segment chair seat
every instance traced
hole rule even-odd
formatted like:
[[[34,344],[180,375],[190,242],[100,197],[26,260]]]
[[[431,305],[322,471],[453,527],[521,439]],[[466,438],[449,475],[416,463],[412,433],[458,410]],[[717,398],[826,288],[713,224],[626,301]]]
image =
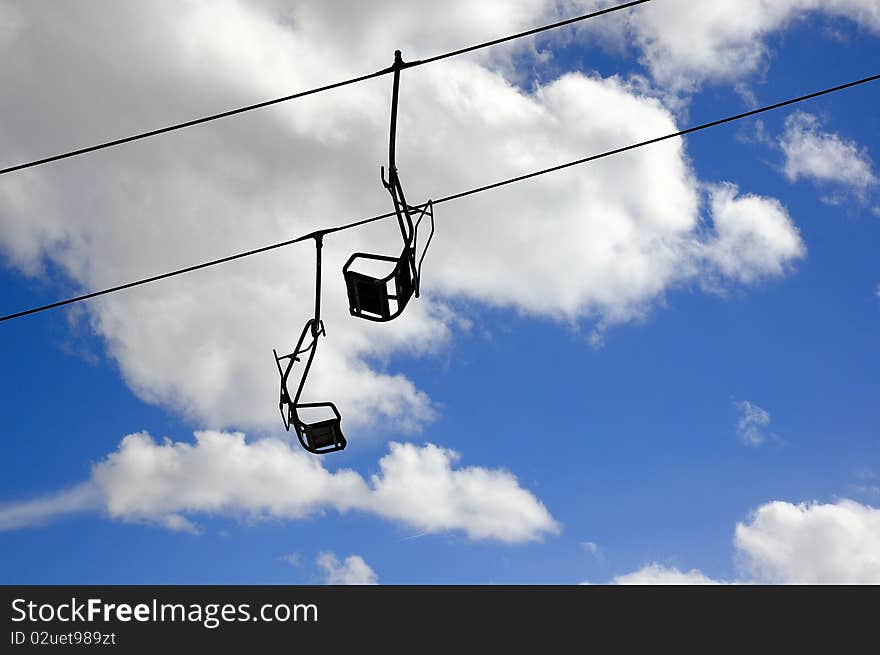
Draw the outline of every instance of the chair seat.
[[[330,452],[344,449],[347,443],[341,429],[341,421],[336,418],[332,418],[309,424],[302,424],[302,429],[310,450],[314,452]]]
[[[315,402],[313,403],[299,403],[294,406],[293,424],[300,442],[306,450],[315,454],[324,454],[342,450],[346,447],[347,443],[341,429],[341,416],[335,405],[331,402]],[[315,421],[305,422],[300,417],[301,410],[315,410],[317,409],[332,413],[332,417]]]

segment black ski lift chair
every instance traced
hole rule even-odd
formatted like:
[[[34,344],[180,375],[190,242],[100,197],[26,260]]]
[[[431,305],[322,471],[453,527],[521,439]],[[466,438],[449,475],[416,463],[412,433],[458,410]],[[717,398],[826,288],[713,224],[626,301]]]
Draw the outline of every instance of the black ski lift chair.
[[[402,61],[400,50],[395,52],[395,61],[390,70],[394,71],[390,129],[388,179],[386,180],[384,166],[381,170],[382,183],[391,195],[403,242],[401,254],[397,257],[358,252],[353,254],[343,268],[351,314],[356,317],[379,322],[388,322],[401,314],[412,296],[419,297],[420,273],[423,260],[434,231],[433,206],[430,201],[423,206],[415,207],[407,204],[399,178],[395,160],[397,112],[398,103],[400,71],[410,65]],[[416,256],[419,225],[424,217],[430,218],[431,231],[418,262]],[[371,263],[394,264],[389,273],[383,276],[375,276],[363,271]]]
[[[279,357],[277,351],[273,350],[281,381],[279,406],[284,424],[287,430],[293,427],[303,448],[313,454],[324,454],[345,449],[347,442],[341,430],[341,416],[335,405],[331,402],[304,403],[299,401],[316,352],[319,337],[327,336],[320,315],[321,293],[321,268],[322,232],[315,235],[316,247],[316,281],[315,316],[306,322],[295,348],[290,354]],[[292,398],[288,388],[289,376],[296,362],[301,362],[304,355],[305,361],[296,392]],[[304,420],[299,413],[305,409],[310,416],[314,410],[333,416],[319,420]],[[287,360],[286,366],[282,367],[283,360]]]

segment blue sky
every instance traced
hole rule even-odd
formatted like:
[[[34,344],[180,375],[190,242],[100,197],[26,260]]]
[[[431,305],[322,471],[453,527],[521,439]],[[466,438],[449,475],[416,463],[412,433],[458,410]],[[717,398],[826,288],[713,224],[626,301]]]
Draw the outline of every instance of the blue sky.
[[[104,485],[94,473],[132,432],[192,445],[195,430],[245,431],[248,444],[280,439],[301,459],[295,438],[247,414],[249,405],[217,400],[245,395],[221,364],[201,369],[202,360],[155,363],[148,348],[191,349],[183,336],[203,318],[176,313],[176,300],[193,291],[180,282],[123,292],[147,303],[113,306],[116,298],[3,323],[0,417],[5,451],[0,478],[0,557],[3,583],[311,583],[369,580],[384,583],[602,583],[628,576],[668,575],[667,580],[880,581],[875,548],[880,541],[880,422],[877,331],[880,318],[880,187],[876,179],[880,134],[880,88],[877,83],[686,138],[684,159],[702,202],[697,233],[716,229],[706,185],[729,183],[761,200],[755,222],[770,221],[777,206],[791,219],[784,238],[800,239],[802,253],[782,246],[753,254],[763,237],[743,240],[731,252],[734,275],[700,263],[624,305],[584,290],[574,311],[553,302],[581,272],[569,249],[544,246],[601,236],[569,232],[591,201],[543,225],[540,209],[599,171],[584,167],[561,173],[551,187],[522,185],[516,192],[537,198],[505,236],[503,222],[483,265],[470,260],[459,213],[519,212],[507,189],[437,209],[438,239],[426,261],[419,313],[383,348],[357,350],[359,361],[333,350],[334,323],[314,365],[348,366],[390,376],[374,383],[322,377],[320,389],[338,393],[350,448],[319,461],[332,474],[349,467],[369,483],[393,440],[419,450],[427,443],[459,453],[449,471],[488,471],[485,486],[452,485],[446,522],[422,518],[431,510],[395,495],[420,494],[419,479],[391,488],[380,509],[337,510],[330,500],[317,502],[300,516],[274,514],[265,499],[199,506],[197,489],[167,489],[164,510],[144,504],[113,505],[128,492],[143,498],[168,479],[118,477]],[[188,192],[213,182],[187,168],[171,182],[142,172],[177,157],[173,134],[157,145],[136,144],[0,179],[1,306],[5,314],[91,288],[268,242],[277,223],[243,238],[240,223],[213,218]],[[666,59],[643,46],[649,26],[631,25],[617,36],[582,30],[568,43],[542,38],[543,59],[525,50],[474,61],[487,74],[515,81],[525,98],[572,70],[597,80],[642,78],[641,101],[683,127],[877,73],[880,29],[875,3],[850,1],[844,10],[805,11],[793,1],[790,16],[766,16],[761,28],[711,41],[714,54],[744,45],[763,54],[752,67],[739,57],[724,71],[695,68],[672,42]],[[117,74],[101,49],[68,63],[80,33],[105,34],[107,20],[86,3],[61,28],[41,12],[8,2],[5,10],[20,13],[19,32],[0,44],[3,57],[62,29],[58,47],[8,72],[17,89],[12,127],[0,129],[4,165],[101,138],[101,122],[76,127],[100,95],[77,97],[67,121],[30,138],[42,118],[65,119],[64,105],[50,109],[34,75],[70,75],[96,58],[108,67],[86,77],[120,109],[127,102],[112,84]],[[341,94],[335,134],[312,141],[302,135],[290,158],[346,148],[345,112],[364,114],[377,135],[334,174],[308,179],[310,201],[297,205],[297,178],[287,180],[291,212],[309,214],[274,238],[298,234],[317,211],[384,211],[378,193],[362,210],[323,189],[357,174],[357,189],[377,187],[386,108],[384,79],[363,98]],[[300,265],[283,273],[299,295],[281,308],[262,301],[232,309],[293,339],[308,314],[310,251],[268,255],[260,266]],[[542,22],[551,9],[523,1],[505,24],[489,21],[448,35],[426,54]],[[492,280],[493,256],[513,269],[554,270],[532,301],[518,301]],[[236,104],[235,71],[221,71],[202,99],[181,102],[180,119]],[[260,280],[244,262],[204,273],[210,293],[196,289],[197,305],[225,302],[223,286]],[[533,169],[565,161],[569,136],[561,109],[549,134],[535,149]],[[106,137],[161,124],[174,100],[162,95],[159,108],[105,121]],[[175,234],[166,217],[155,217],[156,238],[143,237],[144,215],[171,207],[192,215],[194,227]],[[132,61],[131,79],[158,54],[136,39],[105,46]],[[420,193],[430,186],[440,195],[459,181],[438,164],[437,172],[407,172]],[[357,43],[379,60],[419,33],[402,31]],[[222,148],[232,120],[206,127],[180,149]],[[662,207],[663,191],[645,190],[653,171],[639,169],[619,197],[647,196]],[[481,506],[500,484],[499,469],[515,476],[516,499]],[[474,186],[510,175],[517,162],[497,172],[482,165],[460,174]],[[104,495],[64,510],[65,491],[82,484]],[[230,350],[238,343],[219,320],[204,330]],[[246,51],[261,31],[227,23]],[[493,524],[496,511],[523,525],[480,532],[473,526]],[[197,66],[169,72],[181,94]],[[278,12],[296,3],[246,5],[239,11]],[[683,12],[683,3],[656,0],[654,12]],[[758,444],[742,438],[750,406]],[[339,343],[360,343],[354,331],[343,320]],[[314,116],[293,116],[314,133],[323,129]],[[158,246],[164,228],[176,242],[170,255]],[[248,211],[277,214],[277,206],[251,201]],[[133,3],[113,19],[138,24]],[[382,397],[400,395],[396,413],[381,409]],[[173,206],[150,196],[174,185]],[[187,529],[168,529],[168,513],[184,518]],[[243,133],[262,120],[257,113],[240,119]],[[270,357],[258,372],[277,385]],[[312,83],[343,76],[329,65]],[[547,238],[530,249],[528,227]],[[42,498],[54,509],[41,514],[30,502]],[[266,181],[252,181],[243,163],[242,190]],[[696,31],[714,26],[684,14]],[[152,9],[142,20],[160,23],[161,12]],[[627,277],[608,283],[626,294]],[[422,395],[398,390],[402,378]],[[324,285],[342,284],[333,268]],[[263,397],[273,413],[277,390]],[[530,283],[512,272],[510,285]],[[375,233],[379,250],[390,233]],[[220,8],[211,20],[231,21]],[[460,283],[457,266],[474,282]],[[452,73],[437,64],[436,79]]]

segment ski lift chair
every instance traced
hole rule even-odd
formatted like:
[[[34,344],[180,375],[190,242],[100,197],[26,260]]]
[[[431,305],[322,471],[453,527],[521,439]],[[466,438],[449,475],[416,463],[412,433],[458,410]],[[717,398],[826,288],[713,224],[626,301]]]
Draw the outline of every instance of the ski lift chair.
[[[284,425],[288,431],[292,426],[303,448],[315,454],[324,454],[344,449],[347,443],[341,429],[341,415],[333,402],[303,403],[299,401],[312,361],[317,350],[318,337],[325,334],[323,324],[319,324],[314,334],[315,320],[311,319],[306,323],[296,348],[291,354],[279,357],[277,351],[273,350],[281,379],[281,385],[279,405]],[[295,362],[301,362],[301,355],[307,355],[297,394],[292,399],[288,390],[288,379]],[[317,420],[304,420],[301,416],[301,409],[327,409],[333,417]],[[312,341],[303,348],[303,341],[312,332]],[[287,359],[287,364],[283,369],[281,363]]]
[[[277,367],[281,378],[279,406],[285,428],[288,432],[292,425],[303,448],[314,454],[326,454],[344,449],[347,443],[341,429],[341,415],[333,402],[318,402],[304,403],[299,401],[316,352],[319,338],[327,335],[320,317],[321,265],[322,238],[320,234],[315,237],[317,246],[317,263],[315,316],[306,322],[295,348],[289,355],[279,356],[273,348]],[[304,355],[305,361],[295,396],[291,397],[288,386],[289,376],[296,362],[301,362]],[[305,420],[300,413],[313,414],[313,410],[323,410],[322,414],[328,418],[313,419]],[[287,360],[286,366],[282,367],[283,360]],[[307,337],[312,337],[306,346]]]
[[[395,163],[397,113],[400,71],[408,65],[402,59],[400,51],[395,51],[395,63],[391,68],[394,72],[390,130],[388,180],[383,166],[381,176],[383,185],[391,193],[404,246],[399,257],[359,252],[352,255],[343,267],[351,314],[356,317],[378,322],[388,322],[401,314],[412,296],[419,297],[419,286],[421,265],[434,231],[433,206],[430,201],[422,207],[414,207],[407,204]],[[418,228],[425,215],[431,218],[431,232],[417,265],[416,258]],[[377,262],[381,264],[394,264],[389,273],[377,276],[364,271],[371,265],[375,267]],[[419,217],[413,222],[413,216],[417,212]]]

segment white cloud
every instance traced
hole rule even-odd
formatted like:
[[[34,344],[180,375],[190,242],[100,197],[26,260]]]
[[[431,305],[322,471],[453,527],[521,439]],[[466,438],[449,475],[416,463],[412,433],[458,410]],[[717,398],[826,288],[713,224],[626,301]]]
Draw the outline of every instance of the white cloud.
[[[806,503],[794,504],[782,501],[773,501],[760,506],[745,523],[738,523],[735,530],[736,560],[742,573],[737,583],[786,584],[880,584],[880,509],[845,499],[832,503]],[[637,571],[614,578],[611,582],[619,584],[720,584],[696,569],[686,572],[654,563]]]
[[[510,543],[540,540],[544,535],[558,533],[559,527],[542,503],[507,471],[477,467],[455,468],[459,454],[433,445],[390,444],[390,452],[379,461],[379,472],[368,481],[351,469],[326,470],[320,458],[308,455],[289,442],[270,437],[249,443],[242,433],[198,432],[194,443],[155,441],[146,432],[127,435],[114,452],[93,467],[90,482],[45,499],[7,504],[0,509],[0,529],[14,529],[41,523],[61,515],[100,507],[113,519],[152,523],[171,529],[196,531],[189,518],[195,515],[234,516],[252,520],[273,519],[298,520],[332,508],[341,513],[357,509],[431,533],[462,531],[472,540],[491,539]]]
[[[392,444],[391,453],[380,460],[380,473],[372,476],[372,504],[380,515],[401,520],[424,532],[464,529],[471,539],[497,539],[514,542],[534,539],[543,532],[557,532],[558,528],[544,506],[529,492],[521,488],[516,478],[507,471],[477,467],[453,469],[452,464],[460,458],[457,453],[431,445],[419,448],[411,444]]]
[[[795,227],[779,203],[720,186],[706,208],[682,140],[672,140],[625,155],[437,207],[437,234],[425,264],[424,299],[413,302],[399,321],[379,326],[349,317],[339,268],[352,251],[395,252],[395,229],[391,222],[328,238],[325,248],[325,319],[328,333],[315,362],[306,400],[334,399],[349,435],[377,425],[389,432],[416,429],[436,415],[432,402],[410,379],[382,368],[393,353],[422,355],[447,349],[456,320],[445,303],[465,298],[563,322],[593,320],[601,327],[640,318],[677,286],[712,280],[748,284],[785,271],[804,251]],[[31,2],[17,6],[16,28],[0,41],[5,109],[0,138],[4,160],[14,162],[258,100],[386,66],[396,45],[411,59],[530,25],[553,12],[551,3],[523,0],[439,5],[435,3],[304,2],[292,10],[277,2],[185,2],[66,3],[47,13]],[[34,275],[49,260],[82,289],[94,289],[276,241],[336,222],[387,211],[390,205],[377,177],[387,137],[388,80],[384,78],[293,103],[0,178],[0,248],[18,269]],[[271,348],[289,349],[311,310],[313,251],[308,244],[92,301],[87,315],[130,387],[144,400],[172,409],[207,429],[242,428],[263,432],[277,427],[277,382]],[[434,197],[676,130],[671,111],[620,80],[568,74],[528,94],[508,83],[491,57],[450,60],[405,72],[402,86],[399,163],[411,199]],[[34,79],[54,93],[47,103],[34,90]]]
[[[324,571],[326,585],[378,585],[378,577],[374,570],[369,566],[361,556],[357,555],[348,556],[342,563],[332,552],[320,553],[316,560],[317,565]]]
[[[716,236],[706,245],[706,257],[717,266],[722,275],[747,284],[763,278],[783,275],[792,263],[806,255],[806,248],[795,225],[782,205],[776,200],[749,194],[744,196],[738,196],[738,188],[729,184],[710,186],[710,199]]]
[[[741,413],[740,417],[737,424],[737,434],[744,444],[751,446],[760,446],[768,437],[767,428],[769,427],[771,420],[770,414],[764,409],[749,401],[743,401],[735,403]]]
[[[656,563],[652,563],[634,572],[613,578],[612,584],[625,585],[716,585],[721,583],[706,576],[697,569],[683,572],[674,567],[669,567]]]
[[[581,543],[581,547],[588,553],[598,558],[601,557],[601,552],[599,547],[595,542],[586,541]]]
[[[294,567],[300,567],[302,559],[299,553],[293,552],[282,556],[278,559],[285,562]]]
[[[65,515],[82,512],[93,511],[100,506],[100,496],[91,484],[86,483],[49,495],[22,502],[0,504],[0,532],[48,523],[53,520]]]
[[[809,584],[880,584],[880,509],[845,499],[832,504],[773,502],[761,506],[751,517],[749,523],[739,523],[736,528],[735,541],[745,571],[758,580],[770,583]]]
[[[880,34],[880,5],[874,0],[713,0],[709,2],[694,2],[690,0],[664,0],[650,3],[604,22],[616,24],[617,37],[631,39],[642,52],[643,62],[658,85],[672,93],[692,92],[705,82],[736,83],[746,77],[762,71],[771,56],[768,38],[811,15],[845,19],[874,34]],[[607,25],[598,23],[587,27],[592,31],[607,30]],[[583,4],[594,6],[605,3],[592,0]]]
[[[866,150],[854,142],[843,138],[837,134],[820,130],[820,120],[816,116],[802,112],[797,112],[786,119],[784,132],[778,141],[785,157],[783,171],[787,179],[792,182],[804,178],[821,183],[831,183],[843,186],[861,195],[878,184],[871,159]]]

